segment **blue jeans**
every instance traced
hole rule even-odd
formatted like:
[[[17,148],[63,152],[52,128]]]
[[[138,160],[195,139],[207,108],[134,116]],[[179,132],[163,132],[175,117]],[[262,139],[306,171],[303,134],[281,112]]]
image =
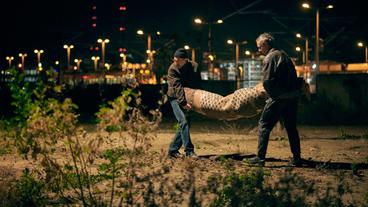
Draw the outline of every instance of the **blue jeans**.
[[[185,112],[184,113],[184,109],[180,107],[176,100],[170,100],[170,103],[172,107],[175,116],[179,124],[179,128],[174,137],[170,145],[169,149],[169,153],[177,153],[183,144],[184,150],[186,154],[190,153],[194,151],[194,147],[191,141],[189,130],[190,124],[189,118]]]

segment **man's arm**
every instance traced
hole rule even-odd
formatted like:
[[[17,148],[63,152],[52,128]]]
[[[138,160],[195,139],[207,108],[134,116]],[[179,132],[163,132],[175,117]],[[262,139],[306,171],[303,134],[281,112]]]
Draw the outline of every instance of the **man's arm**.
[[[178,103],[182,106],[186,106],[187,104],[185,97],[185,94],[184,89],[182,86],[180,75],[179,76],[178,72],[171,68],[170,68],[168,72],[168,78],[167,76],[168,86],[168,95],[173,98],[175,98]]]
[[[264,73],[263,80],[263,86],[266,91],[271,98],[277,98],[281,93],[279,84],[280,84],[277,75],[278,77],[278,68],[280,65],[281,57],[278,55],[271,54],[271,56],[267,58],[267,59],[264,64],[263,69]]]

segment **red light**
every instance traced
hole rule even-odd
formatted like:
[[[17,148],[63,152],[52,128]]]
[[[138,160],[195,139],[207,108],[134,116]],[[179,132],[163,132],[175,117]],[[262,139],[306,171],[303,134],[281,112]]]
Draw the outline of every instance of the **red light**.
[[[97,20],[97,16],[92,16],[92,20]]]
[[[98,8],[96,6],[92,6],[92,10],[96,10]]]
[[[95,47],[95,50],[98,51],[99,49],[99,47]]]
[[[93,23],[92,26],[93,27],[95,28],[97,25],[96,23]]]
[[[125,11],[126,10],[126,6],[120,6],[119,9],[121,11]]]
[[[89,49],[91,50],[89,51],[93,51],[94,49],[92,45]]]
[[[123,48],[119,48],[119,50],[118,50],[120,53],[123,52]]]
[[[120,27],[119,30],[121,32],[125,31],[125,27]]]

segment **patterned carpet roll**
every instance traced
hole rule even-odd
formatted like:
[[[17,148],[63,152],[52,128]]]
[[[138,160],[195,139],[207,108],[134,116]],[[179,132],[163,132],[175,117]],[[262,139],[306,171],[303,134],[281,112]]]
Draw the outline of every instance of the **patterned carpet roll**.
[[[224,97],[224,96],[206,91],[197,89],[185,88],[185,94],[187,102],[192,104],[192,110],[209,117],[221,120],[233,120],[243,118],[249,118],[259,114],[262,110],[268,97],[261,83],[258,83],[255,87],[251,88],[246,88],[238,89],[233,93]],[[309,86],[303,79],[299,79],[298,83],[300,88],[300,90],[295,91],[295,94],[291,93],[295,98],[295,95],[303,97],[310,100]]]
[[[263,88],[261,84],[259,84],[252,88],[246,88],[238,89],[233,93],[224,97],[224,96],[206,91],[202,90],[198,90],[189,88],[185,88],[186,100],[192,104],[193,110],[199,113],[212,118],[223,120],[233,120],[241,118],[249,118],[254,116],[258,114],[262,109],[265,103],[267,95]]]

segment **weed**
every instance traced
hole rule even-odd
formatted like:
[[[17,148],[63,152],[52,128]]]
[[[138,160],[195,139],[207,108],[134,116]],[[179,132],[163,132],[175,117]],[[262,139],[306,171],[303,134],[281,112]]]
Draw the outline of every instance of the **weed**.
[[[340,132],[340,138],[345,140],[348,139],[358,139],[362,137],[359,135],[348,134],[345,130],[341,128],[340,130],[341,134]]]

